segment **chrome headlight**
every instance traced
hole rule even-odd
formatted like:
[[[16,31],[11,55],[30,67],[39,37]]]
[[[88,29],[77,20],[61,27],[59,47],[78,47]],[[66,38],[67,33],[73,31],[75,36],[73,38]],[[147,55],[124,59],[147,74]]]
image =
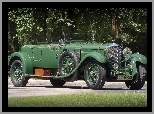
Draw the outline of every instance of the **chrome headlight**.
[[[112,55],[112,50],[113,49],[110,48],[106,49],[105,54],[107,58],[110,58]]]
[[[114,69],[118,69],[119,67],[120,66],[116,63],[112,66],[114,66]]]
[[[132,53],[131,49],[127,47],[123,50],[123,53],[124,57],[130,57]]]

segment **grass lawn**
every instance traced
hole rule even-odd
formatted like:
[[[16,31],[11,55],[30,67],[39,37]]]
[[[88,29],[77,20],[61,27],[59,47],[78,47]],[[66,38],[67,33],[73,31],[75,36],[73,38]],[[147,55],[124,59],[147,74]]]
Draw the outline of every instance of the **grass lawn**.
[[[32,97],[18,98],[8,98],[8,106],[11,107],[146,107],[147,105],[147,98],[146,94],[136,93],[105,93],[103,94],[84,94],[66,95],[61,95],[43,96]]]

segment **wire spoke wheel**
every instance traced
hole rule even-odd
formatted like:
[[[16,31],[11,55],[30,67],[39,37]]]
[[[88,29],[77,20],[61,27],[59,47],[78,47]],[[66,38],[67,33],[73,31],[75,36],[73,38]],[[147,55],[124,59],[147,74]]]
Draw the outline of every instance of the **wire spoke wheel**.
[[[74,66],[73,65],[73,60],[68,56],[64,57],[64,58],[62,62],[62,70],[64,75],[66,75],[70,73],[72,72],[70,71],[72,71]]]
[[[92,61],[94,62],[89,62],[86,66],[84,71],[84,75],[85,81],[88,87],[92,89],[100,89],[104,86],[106,78],[106,70],[104,65],[97,62],[98,61]]]
[[[86,73],[88,76],[87,80],[88,79],[87,81],[92,85],[95,85],[97,83],[99,76],[99,70],[96,64],[91,64],[86,72]]]
[[[13,77],[16,82],[22,81],[21,80],[23,75],[23,71],[22,67],[23,67],[20,63],[16,63],[13,67]]]
[[[125,81],[126,86],[130,89],[133,90],[137,90],[141,89],[144,85],[145,84],[146,76],[147,73],[144,65],[139,65],[138,68],[138,73],[134,76],[133,80],[129,80]]]
[[[21,61],[19,60],[15,60],[12,64],[10,69],[10,73],[11,79],[12,82],[15,87],[21,87],[26,86],[26,85],[28,82],[29,78],[28,78],[24,76],[23,65]]]

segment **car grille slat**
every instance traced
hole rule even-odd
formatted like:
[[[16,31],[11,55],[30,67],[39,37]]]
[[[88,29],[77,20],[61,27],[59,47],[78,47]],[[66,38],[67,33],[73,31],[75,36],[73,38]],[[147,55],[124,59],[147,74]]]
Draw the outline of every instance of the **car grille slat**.
[[[107,60],[112,67],[114,68],[115,62],[117,66],[118,64],[118,70],[121,66],[122,56],[122,49],[118,46],[110,46],[112,47],[108,47],[106,50],[105,55],[107,56]],[[108,54],[109,53],[111,54]]]

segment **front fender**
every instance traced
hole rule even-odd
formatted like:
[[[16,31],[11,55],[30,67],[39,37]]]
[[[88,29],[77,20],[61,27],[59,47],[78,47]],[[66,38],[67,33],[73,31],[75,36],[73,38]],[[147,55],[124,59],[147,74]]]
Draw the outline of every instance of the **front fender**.
[[[137,59],[135,60],[143,64],[147,64],[147,59],[144,55],[137,53],[135,53],[130,56]]]
[[[15,59],[16,61],[16,58],[18,58],[22,61],[23,65],[23,70],[24,74],[33,74],[33,68],[31,60],[26,53],[22,52],[13,52],[15,53],[11,54],[9,62],[9,64],[10,66]]]
[[[128,64],[132,65],[132,76],[133,76],[138,73],[137,68],[137,62],[139,62],[143,64],[147,64],[147,59],[144,55],[136,53],[134,54],[132,54],[130,58],[127,60]]]
[[[92,52],[90,53],[86,55],[85,55],[81,61],[81,63],[88,58],[92,58],[101,63],[106,63],[106,57],[101,55],[100,53],[96,52]]]
[[[101,63],[106,63],[106,57],[102,56],[100,53],[96,52],[92,52],[90,53],[86,55],[85,55],[78,65],[70,74],[63,76],[55,76],[54,78],[58,79],[59,78],[63,78],[67,77],[71,75],[83,64],[86,59],[91,58],[92,58]]]

